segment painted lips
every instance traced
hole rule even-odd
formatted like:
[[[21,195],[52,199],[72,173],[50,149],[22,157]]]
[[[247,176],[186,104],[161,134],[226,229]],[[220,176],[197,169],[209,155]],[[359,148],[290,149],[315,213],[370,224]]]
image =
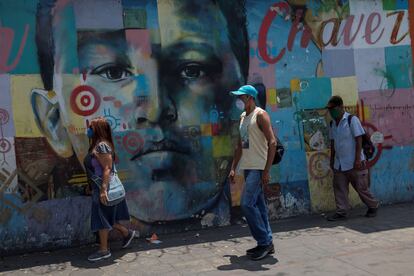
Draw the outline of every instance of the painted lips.
[[[153,142],[151,143],[147,146],[145,146],[129,160],[134,161],[144,155],[155,152],[175,152],[177,153],[189,155],[191,151],[188,147],[180,145],[173,141],[169,140],[164,140],[160,142]]]

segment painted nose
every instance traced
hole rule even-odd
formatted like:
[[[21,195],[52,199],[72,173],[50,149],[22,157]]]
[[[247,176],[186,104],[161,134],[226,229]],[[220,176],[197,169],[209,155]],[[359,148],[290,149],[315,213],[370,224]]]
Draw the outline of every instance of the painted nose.
[[[176,105],[172,98],[168,94],[167,89],[161,89],[158,87],[153,87],[153,88],[146,84],[147,82],[139,79],[136,96],[137,102],[137,114],[136,118],[137,126],[141,128],[144,127],[148,127],[156,125],[164,127],[176,121],[177,119],[177,112]]]

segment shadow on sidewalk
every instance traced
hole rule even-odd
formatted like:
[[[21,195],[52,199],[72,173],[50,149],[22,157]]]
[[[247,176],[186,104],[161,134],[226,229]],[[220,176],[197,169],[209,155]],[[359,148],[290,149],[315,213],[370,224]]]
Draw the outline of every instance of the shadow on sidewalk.
[[[253,272],[256,271],[266,271],[271,269],[263,266],[264,265],[273,265],[277,263],[278,263],[278,259],[272,256],[268,256],[265,258],[259,261],[254,261],[250,260],[247,256],[226,255],[223,257],[227,258],[231,258],[230,259],[231,264],[227,265],[223,265],[216,267],[220,271],[224,271],[239,270],[239,269]]]
[[[133,253],[137,259],[151,250],[157,249],[162,251],[169,248],[199,244],[207,244],[219,241],[225,241],[236,244],[241,242],[235,238],[251,237],[248,227],[244,225],[233,225],[224,227],[204,229],[160,236],[163,243],[156,245],[147,242],[141,238],[134,240],[130,249],[122,249],[119,242],[112,243],[112,259],[90,264],[87,260],[88,255],[98,248],[96,246],[90,245],[74,248],[63,249],[39,253],[34,253],[0,258],[0,272],[29,268],[34,273],[51,273],[64,270],[68,263],[77,268],[93,268],[104,267],[112,264],[118,259],[129,253]],[[376,218],[364,218],[365,209],[359,209],[353,210],[349,219],[345,221],[335,222],[327,222],[325,218],[320,215],[310,215],[280,220],[272,223],[272,227],[276,244],[278,239],[284,239],[293,238],[309,231],[318,232],[318,228],[322,229],[333,228],[339,226],[365,234],[403,228],[414,227],[414,203],[407,203],[381,207]],[[262,264],[274,264],[279,261],[272,256],[258,262],[248,261],[246,256],[228,255],[232,264],[219,266],[219,270],[245,269],[250,271],[265,270]]]

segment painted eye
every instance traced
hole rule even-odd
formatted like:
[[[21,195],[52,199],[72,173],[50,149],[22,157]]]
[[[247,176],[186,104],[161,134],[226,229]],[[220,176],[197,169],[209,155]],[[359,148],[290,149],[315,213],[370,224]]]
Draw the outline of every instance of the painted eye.
[[[131,72],[120,67],[110,67],[103,70],[105,71],[100,74],[99,75],[106,78],[107,79],[113,81],[119,81],[124,79],[127,78],[132,75]]]
[[[101,77],[113,82],[121,81],[131,76],[132,74],[125,66],[117,65],[111,64],[113,65],[104,65],[94,70],[93,73],[94,74],[101,76]]]
[[[181,77],[192,80],[200,78],[205,76],[206,74],[205,70],[202,69],[204,69],[203,66],[202,66],[198,64],[188,64],[184,66],[180,73]]]

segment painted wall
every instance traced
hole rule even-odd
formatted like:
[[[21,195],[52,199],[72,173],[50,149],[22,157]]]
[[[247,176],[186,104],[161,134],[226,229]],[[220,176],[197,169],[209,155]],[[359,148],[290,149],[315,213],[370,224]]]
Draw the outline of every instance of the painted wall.
[[[331,95],[343,96],[348,110],[360,117],[376,146],[376,153],[371,162],[371,190],[384,203],[408,201],[414,199],[414,105],[412,45],[414,33],[414,7],[405,0],[333,0],[249,1],[211,0],[188,1],[182,0],[76,0],[0,1],[0,251],[4,252],[70,245],[92,241],[94,236],[89,231],[90,199],[86,194],[86,176],[81,165],[89,144],[84,131],[90,119],[105,116],[111,124],[118,154],[117,166],[127,190],[127,199],[132,219],[129,225],[144,234],[173,232],[215,225],[226,225],[239,219],[240,195],[243,189],[243,177],[238,174],[236,184],[230,185],[226,180],[238,131],[237,121],[240,114],[228,92],[246,83],[255,84],[261,92],[261,102],[270,114],[274,128],[287,150],[281,164],[273,167],[271,184],[265,190],[272,219],[335,209],[329,167],[328,116],[324,106]],[[351,193],[352,206],[361,204],[355,193]]]

